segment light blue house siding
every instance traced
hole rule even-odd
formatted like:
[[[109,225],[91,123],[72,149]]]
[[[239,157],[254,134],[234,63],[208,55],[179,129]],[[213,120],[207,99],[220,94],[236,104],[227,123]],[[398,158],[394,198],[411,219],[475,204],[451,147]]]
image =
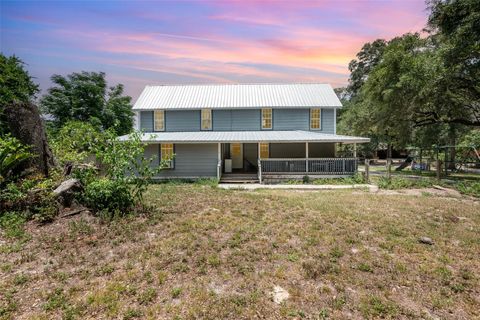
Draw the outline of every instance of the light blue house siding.
[[[237,110],[212,110],[212,131],[254,131],[261,130],[261,109],[239,109]],[[273,109],[273,130],[310,130],[310,109]],[[182,110],[178,111],[165,111],[165,131],[175,131],[179,132],[190,131],[200,131],[200,119],[201,115],[200,110]],[[322,109],[321,130],[316,130],[319,132],[334,134],[335,113],[333,109]],[[153,111],[142,111],[140,114],[140,128],[146,132],[153,132]]]
[[[257,131],[261,129],[261,111],[258,109],[245,109],[241,110],[213,110],[212,114],[213,120],[212,118],[213,124],[212,126],[214,131]]]
[[[307,131],[310,130],[310,109],[273,109],[273,130],[303,130]]]
[[[153,132],[153,111],[144,111],[140,112],[140,129],[146,132]]]
[[[335,121],[336,121],[335,117],[335,113],[334,109],[322,109],[321,116],[322,114],[321,123],[321,130],[318,131],[320,132],[334,134],[335,128]]]
[[[165,111],[165,131],[175,131],[179,132],[192,131],[200,131],[201,114],[200,110],[183,110],[179,111]]]
[[[159,178],[216,178],[217,174],[218,150],[218,144],[175,144],[174,147],[175,158],[174,162],[175,164],[173,169],[164,169],[156,176]],[[152,166],[158,166],[160,157],[160,148],[159,144],[149,144],[145,149],[145,157],[153,157],[156,159],[152,162]]]

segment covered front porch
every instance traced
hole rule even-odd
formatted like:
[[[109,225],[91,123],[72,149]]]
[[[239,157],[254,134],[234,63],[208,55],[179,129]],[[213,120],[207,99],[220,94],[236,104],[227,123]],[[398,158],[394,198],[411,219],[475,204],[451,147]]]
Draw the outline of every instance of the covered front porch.
[[[218,178],[227,177],[238,181],[235,177],[251,177],[254,173],[260,182],[265,179],[301,178],[307,175],[318,178],[325,177],[343,177],[355,174],[357,170],[356,143],[353,143],[353,154],[349,157],[337,157],[336,150],[337,143],[331,142],[284,142],[280,143],[259,142],[255,143],[219,143],[219,151]]]
[[[147,144],[145,152],[146,157],[162,158],[162,145],[173,151],[174,157],[171,167],[159,173],[157,178],[161,179],[176,178],[216,178],[220,180],[228,175],[254,177],[257,182],[269,182],[269,180],[294,179],[302,179],[305,175],[313,178],[332,177],[342,177],[353,175],[357,170],[357,163],[356,144],[368,142],[368,138],[319,133],[310,131],[268,131],[216,131],[180,132],[142,133],[141,140]],[[346,155],[337,153],[337,147],[341,144],[348,144],[353,146],[351,154]],[[129,139],[128,135],[119,138],[123,140]],[[151,165],[159,165],[157,161]]]

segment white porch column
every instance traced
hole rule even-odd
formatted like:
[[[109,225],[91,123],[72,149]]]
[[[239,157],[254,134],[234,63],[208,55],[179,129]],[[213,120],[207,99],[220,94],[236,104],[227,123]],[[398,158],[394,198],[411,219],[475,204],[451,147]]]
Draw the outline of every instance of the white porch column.
[[[261,160],[260,162],[261,156],[260,158],[261,153],[261,149],[260,142],[257,143],[258,148],[258,152],[257,163],[258,169],[257,167],[258,177],[259,183],[262,183],[262,173]]]
[[[353,157],[356,158],[357,158],[357,145],[355,142],[353,145]]]
[[[221,163],[221,143],[218,143],[218,154],[217,171],[217,179],[220,179],[221,177],[222,166]]]
[[[309,165],[308,163],[309,153],[309,144],[307,141],[305,144],[305,149],[306,165],[306,171],[308,174],[309,170],[308,165]]]

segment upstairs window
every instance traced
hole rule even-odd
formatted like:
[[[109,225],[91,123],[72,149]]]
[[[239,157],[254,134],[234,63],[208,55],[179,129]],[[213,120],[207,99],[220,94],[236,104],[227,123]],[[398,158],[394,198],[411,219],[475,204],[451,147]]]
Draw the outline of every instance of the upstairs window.
[[[165,130],[164,111],[165,110],[155,110],[154,113],[154,131],[163,131]]]
[[[174,169],[174,145],[172,144],[161,144],[160,152],[162,161],[166,166],[166,168]]]
[[[210,109],[202,109],[201,112],[201,130],[212,130],[212,110]]]
[[[269,143],[260,143],[260,158],[263,159],[268,159],[269,157]]]
[[[272,129],[272,109],[270,108],[263,108],[262,111],[262,129]]]
[[[310,129],[313,130],[321,130],[321,109],[319,108],[313,108],[311,109],[310,110]]]

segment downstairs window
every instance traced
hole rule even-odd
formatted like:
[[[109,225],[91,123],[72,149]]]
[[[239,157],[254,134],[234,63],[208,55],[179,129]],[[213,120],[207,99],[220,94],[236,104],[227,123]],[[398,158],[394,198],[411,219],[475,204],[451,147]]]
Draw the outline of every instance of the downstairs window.
[[[166,167],[164,168],[168,168],[173,169],[174,167],[174,144],[161,144],[160,153],[162,162],[165,163]]]

